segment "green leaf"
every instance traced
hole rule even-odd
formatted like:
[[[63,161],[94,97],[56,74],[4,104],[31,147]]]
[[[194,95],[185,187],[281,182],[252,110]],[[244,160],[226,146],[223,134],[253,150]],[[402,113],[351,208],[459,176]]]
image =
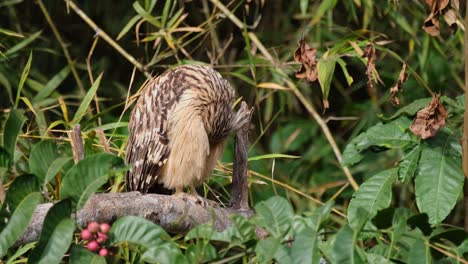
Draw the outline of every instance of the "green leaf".
[[[255,210],[257,214],[252,220],[253,223],[258,225],[266,229],[275,237],[281,237],[289,228],[292,220],[293,214],[293,210],[289,202],[284,198],[279,196],[275,196],[268,199],[259,203],[255,206]]]
[[[198,225],[187,233],[184,238],[186,241],[192,239],[197,239],[195,238],[209,240],[221,241],[229,243],[231,242],[231,237],[229,233],[225,232],[221,233],[216,230],[215,229],[212,224],[202,224]]]
[[[334,263],[347,264],[363,263],[357,254],[355,254],[355,235],[353,231],[349,226],[350,225],[346,225],[337,233],[333,249],[333,254],[335,261]]]
[[[187,248],[185,252],[187,259],[189,263],[206,263],[218,258],[218,255],[216,250],[213,245],[212,246],[209,242],[206,242],[202,243],[196,243],[192,244]]]
[[[49,210],[46,215],[40,237],[36,247],[31,253],[28,258],[28,263],[59,263],[68,249],[72,241],[73,234],[75,227],[74,221],[70,217],[72,212],[71,201],[67,199],[65,199],[53,205]]]
[[[63,179],[61,186],[60,194],[62,198],[71,198],[73,205],[77,210],[83,207],[90,195],[106,182],[113,167],[119,166],[122,167],[124,163],[119,157],[104,153],[93,155],[85,158],[68,170]]]
[[[399,164],[399,169],[398,173],[400,181],[405,182],[409,182],[413,177],[417,168],[419,161],[421,150],[421,149],[420,145],[417,145],[409,152],[404,155],[401,160]]]
[[[302,16],[306,15],[309,4],[309,0],[300,0],[300,8],[301,14]]]
[[[82,246],[75,244],[71,246],[70,255],[70,264],[80,264],[84,263],[89,264],[105,264],[107,263],[105,258],[94,253],[86,249]]]
[[[317,232],[320,230],[320,226],[328,219],[333,208],[334,202],[335,201],[329,201],[324,205],[314,210],[313,214],[308,218],[311,219],[311,220],[313,224],[310,225],[313,231]]]
[[[300,158],[300,156],[296,156],[283,154],[277,153],[270,153],[272,154],[261,155],[253,157],[249,157],[248,160],[249,161],[254,161],[266,159],[286,158],[291,159],[295,159]]]
[[[0,236],[0,259],[7,254],[7,251],[24,232],[28,226],[35,209],[37,205],[41,202],[42,198],[40,193],[36,192],[37,193],[32,193],[26,196],[18,205],[12,216],[9,220],[5,228],[1,231]]]
[[[351,85],[354,81],[353,77],[350,75],[346,67],[346,62],[342,59],[338,57],[337,60],[337,61],[341,68],[343,72],[347,82],[348,86],[352,86]]]
[[[318,246],[319,242],[316,231],[309,227],[305,227],[298,232],[296,230],[293,243],[291,247],[291,255],[294,263],[302,264],[303,263],[319,263],[320,259],[319,249]]]
[[[422,213],[426,213],[429,217],[429,222],[433,225],[441,223],[447,216],[454,207],[462,191],[464,179],[461,163],[460,145],[456,137],[443,131],[439,131],[436,137],[425,141],[422,145],[422,150],[418,169],[416,170],[415,181],[416,200],[418,208]]]
[[[31,151],[29,162],[30,171],[39,178],[40,182],[43,183],[46,176],[48,170],[53,161],[60,155],[57,144],[54,140],[43,140],[38,143],[34,145]]]
[[[161,28],[161,24],[155,17],[151,16],[151,14],[145,10],[143,8],[138,2],[139,1],[137,1],[133,3],[133,7],[138,14],[147,21],[154,26],[158,28]]]
[[[69,66],[67,65],[51,79],[48,82],[32,100],[35,104],[36,103],[48,97],[62,82],[66,79],[70,72],[71,71]]]
[[[270,263],[277,251],[278,251],[281,244],[281,240],[279,238],[271,237],[267,237],[266,239],[260,240],[258,241],[256,246],[255,247],[255,252],[257,256],[257,259],[259,263]]]
[[[46,184],[50,182],[57,174],[67,163],[71,162],[73,158],[71,157],[58,157],[51,163],[47,170],[47,172],[43,184]]]
[[[395,148],[403,148],[407,146],[418,142],[416,138],[412,137],[412,135],[406,132],[408,120],[405,116],[401,118],[385,124],[380,123],[368,129],[366,132],[362,133],[352,140],[346,147],[343,153],[343,159],[342,164],[348,166],[354,164],[362,159],[362,152],[372,146],[377,146],[394,149]]]
[[[27,38],[23,40],[11,48],[7,50],[4,54],[7,57],[19,51],[28,45],[41,35],[42,31],[42,30],[39,31],[33,34]]]
[[[424,99],[419,99],[414,101],[408,105],[405,106],[399,109],[395,114],[388,118],[386,118],[387,120],[392,119],[394,119],[404,114],[411,116],[415,115],[420,109],[427,107],[432,99],[433,98],[422,98]]]
[[[375,175],[364,182],[354,194],[350,202],[348,209],[348,220],[351,227],[356,228],[362,220],[368,221],[374,217],[379,210],[386,208],[390,205],[392,197],[392,192],[391,190],[392,184],[395,180],[397,175],[397,169],[394,168],[383,171]],[[364,209],[364,213],[359,213],[358,210],[360,208]]]
[[[4,169],[4,171],[8,170],[11,161],[9,153],[4,149],[5,148],[0,147],[0,168]],[[0,181],[4,175],[2,174],[0,174]]]
[[[8,264],[12,264],[21,263],[22,260],[19,260],[20,257],[24,255],[30,250],[35,247],[35,242],[31,242],[23,246],[20,246],[12,256],[7,259],[9,260],[5,263]]]
[[[420,239],[416,239],[414,243],[410,247],[406,263],[417,264],[422,264],[433,263],[432,258],[430,253],[430,249],[425,243],[425,241]]]
[[[142,260],[148,263],[173,264],[171,263],[183,264],[188,263],[186,258],[178,247],[173,244],[169,243],[164,243],[162,245],[148,249],[142,255]]]
[[[6,122],[4,132],[3,139],[4,149],[9,153],[10,157],[10,161],[14,161],[14,154],[16,146],[17,138],[26,120],[26,119],[20,110],[12,109]]]
[[[24,82],[25,82],[29,74],[30,69],[32,60],[32,53],[31,51],[27,62],[23,70],[18,87],[15,102],[15,108],[17,108],[21,95],[22,90],[24,86]]]
[[[25,197],[32,193],[40,191],[40,185],[37,179],[34,175],[28,174],[24,174],[17,177],[10,186],[7,193],[5,200],[2,206],[2,210],[0,212],[0,217],[2,218],[6,217],[11,214],[7,212],[14,212],[19,204],[25,199]],[[5,225],[4,221],[0,221],[0,229]]]
[[[84,115],[85,115],[88,108],[95,95],[98,88],[100,84],[100,82],[102,78],[103,73],[101,73],[95,81],[83,99],[77,111],[74,116],[72,123],[73,124],[78,124]]]
[[[330,89],[331,83],[333,79],[335,68],[336,63],[336,59],[332,57],[323,58],[323,57],[318,61],[317,65],[318,73],[318,80],[320,84],[321,87],[324,104],[324,105],[328,105],[328,97]]]
[[[169,240],[170,238],[166,232],[159,226],[143,218],[134,216],[125,216],[116,221],[112,226],[110,233],[110,243],[115,244],[115,243],[128,242],[142,247],[147,249],[159,246],[167,242],[164,240]]]
[[[116,40],[120,40],[138,21],[141,17],[139,15],[135,15],[137,16],[132,17],[129,21],[121,31],[118,35],[116,39]]]

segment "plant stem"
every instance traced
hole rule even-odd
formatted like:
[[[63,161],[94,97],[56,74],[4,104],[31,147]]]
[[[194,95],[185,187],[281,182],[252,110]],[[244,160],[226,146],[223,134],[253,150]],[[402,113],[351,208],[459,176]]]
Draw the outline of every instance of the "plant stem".
[[[86,93],[83,85],[77,71],[75,66],[75,62],[73,61],[67,48],[67,46],[61,36],[60,33],[51,18],[49,14],[42,1],[43,0],[37,0],[37,3],[39,6],[54,34],[61,46],[65,57],[70,67],[73,76],[79,88],[81,96],[84,96]]]
[[[464,123],[464,129],[462,141],[463,153],[462,157],[463,159],[462,163],[463,167],[463,172],[465,177],[464,188],[464,211],[465,209],[464,218],[464,230],[468,232],[468,35],[466,32],[468,25],[468,4],[465,4],[466,8],[465,13],[465,22],[464,20],[465,28],[464,42],[465,60],[465,100]]]
[[[116,50],[125,58],[129,61],[149,79],[151,75],[147,70],[145,66],[140,63],[132,56],[127,52],[116,42],[105,32],[100,28],[71,0],[64,0],[82,20],[86,23],[95,31],[96,35],[103,39]]]
[[[342,159],[341,153],[326,123],[315,109],[312,104],[308,101],[298,88],[287,76],[281,68],[277,67],[276,68],[277,71],[284,76],[284,80],[288,86],[318,124],[322,130],[330,145],[339,163],[341,163]],[[209,0],[218,8],[238,27],[243,31],[244,29],[244,25],[231,11],[218,0]],[[274,65],[278,64],[275,61],[275,60],[262,43],[253,32],[247,32],[248,35],[252,42],[255,43],[260,52]],[[358,190],[359,186],[353,177],[348,167],[344,166],[340,166],[354,190]]]

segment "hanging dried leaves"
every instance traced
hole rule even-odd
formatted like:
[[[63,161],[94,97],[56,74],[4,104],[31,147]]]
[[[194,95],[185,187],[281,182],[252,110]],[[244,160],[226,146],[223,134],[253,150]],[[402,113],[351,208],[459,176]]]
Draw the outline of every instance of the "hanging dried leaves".
[[[417,115],[410,128],[413,133],[423,139],[434,137],[441,128],[445,125],[445,121],[448,116],[448,114],[444,106],[439,101],[441,95],[434,95],[433,98],[428,107],[418,111]]]
[[[363,57],[368,59],[367,64],[366,74],[368,79],[367,84],[368,89],[369,91],[373,91],[374,85],[374,83],[381,82],[379,83],[383,84],[383,81],[381,80],[379,75],[376,69],[375,62],[375,48],[373,43],[369,43],[366,47],[364,51]]]
[[[430,15],[426,19],[424,23],[423,28],[426,32],[432,36],[438,36],[440,33],[440,25],[439,18],[441,14],[445,21],[451,29],[454,34],[458,27],[456,23],[457,19],[457,13],[459,9],[459,0],[425,0],[426,4],[430,7],[431,11]]]
[[[315,55],[316,53],[316,49],[310,48],[304,40],[300,40],[298,43],[299,47],[297,49],[294,53],[294,57],[295,61],[302,64],[299,70],[295,73],[296,78],[300,78],[301,79],[306,78],[307,80],[312,82],[317,80],[318,76],[317,63]]]
[[[402,91],[403,89],[403,83],[407,80],[408,76],[408,75],[406,72],[406,63],[404,63],[401,70],[396,84],[390,89],[391,99],[392,104],[397,105],[401,104],[399,99],[396,95],[397,93]]]

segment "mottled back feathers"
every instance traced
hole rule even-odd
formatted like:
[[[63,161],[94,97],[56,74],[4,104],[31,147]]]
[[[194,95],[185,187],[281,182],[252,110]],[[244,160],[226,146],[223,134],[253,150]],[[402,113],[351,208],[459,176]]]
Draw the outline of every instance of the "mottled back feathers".
[[[168,188],[184,187],[202,181],[213,168],[216,160],[222,152],[225,139],[232,131],[239,128],[243,121],[245,113],[239,114],[232,111],[231,106],[235,98],[234,91],[226,80],[218,72],[207,66],[184,65],[167,71],[163,74],[147,83],[132,112],[129,125],[129,139],[127,145],[127,163],[132,165],[127,175],[127,189],[132,190],[138,190],[146,193],[150,187],[157,182],[161,182]]]

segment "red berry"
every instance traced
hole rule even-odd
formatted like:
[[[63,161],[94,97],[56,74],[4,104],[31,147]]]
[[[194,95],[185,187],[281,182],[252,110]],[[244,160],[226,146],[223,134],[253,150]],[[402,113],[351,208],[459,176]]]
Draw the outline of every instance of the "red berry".
[[[90,241],[87,245],[87,248],[91,251],[96,251],[99,247],[99,246],[98,242],[94,241]]]
[[[108,233],[111,227],[110,226],[108,223],[101,223],[99,227],[101,232],[105,234]]]
[[[102,248],[101,250],[100,248],[99,255],[104,257],[108,255],[109,252],[108,251],[106,248]]]
[[[88,225],[87,229],[92,233],[94,233],[98,232],[99,228],[99,224],[98,223],[94,221],[95,222],[90,222]]]
[[[104,234],[100,232],[98,232],[97,237],[98,237],[96,241],[99,243],[103,243],[104,242],[108,239],[107,235]]]
[[[80,232],[82,233],[80,234],[82,239],[85,240],[90,240],[92,238],[92,234],[88,229],[84,229]]]

